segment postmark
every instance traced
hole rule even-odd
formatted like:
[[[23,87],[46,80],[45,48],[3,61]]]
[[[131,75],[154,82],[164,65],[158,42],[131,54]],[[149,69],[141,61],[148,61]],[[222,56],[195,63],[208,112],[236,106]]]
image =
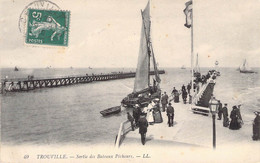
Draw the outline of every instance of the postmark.
[[[68,46],[68,34],[69,30],[70,12],[68,11],[50,10],[32,9],[28,9],[27,27],[26,34],[25,42],[28,44],[46,45],[63,46]]]
[[[26,32],[27,22],[28,14],[28,10],[29,8],[34,9],[52,10],[60,10],[60,7],[56,4],[50,1],[46,0],[38,0],[34,1],[28,4],[22,11],[19,18],[18,27],[20,32],[25,36]]]

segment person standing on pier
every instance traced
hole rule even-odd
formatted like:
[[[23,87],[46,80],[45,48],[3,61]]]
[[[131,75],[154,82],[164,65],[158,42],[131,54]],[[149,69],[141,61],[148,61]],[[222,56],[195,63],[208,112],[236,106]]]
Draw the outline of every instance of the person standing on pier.
[[[185,85],[184,87],[184,83],[181,88],[182,93],[184,90],[186,90]]]
[[[255,140],[260,140],[260,112],[254,111],[256,112],[254,112],[256,116],[253,122],[253,134],[252,139]]]
[[[140,116],[141,112],[140,108],[138,104],[137,103],[133,109],[133,116],[135,120],[136,127],[140,126],[139,125],[138,121],[139,121]]]
[[[187,92],[184,86],[184,89],[182,91],[182,96],[184,104],[186,104],[187,96]]]
[[[162,109],[163,112],[165,112],[165,109],[168,102],[168,96],[166,92],[164,92],[164,94],[161,99]]]
[[[224,104],[224,107],[222,108],[223,118],[223,125],[224,127],[228,127],[229,123],[228,117],[228,113],[227,104]]]
[[[174,95],[177,91],[175,87],[173,87],[172,94]]]
[[[243,121],[240,110],[241,105],[240,103],[237,107],[238,123],[239,122],[240,127],[242,127],[243,123]]]
[[[218,112],[218,120],[221,120],[222,118],[223,111],[222,110],[222,104],[220,100],[218,100],[219,105]]]
[[[134,131],[135,126],[134,128],[134,122],[133,124],[134,120],[134,119],[128,111],[127,113],[127,117],[131,124],[132,131]]]
[[[139,122],[139,134],[141,134],[141,141],[143,145],[145,144],[145,140],[148,126],[148,122],[145,116],[145,114],[141,114],[140,118],[138,122]]]
[[[191,86],[190,83],[187,85],[188,94],[190,95]]]
[[[232,107],[233,109],[230,114],[231,121],[230,124],[229,129],[233,130],[237,130],[241,127],[238,121],[237,107],[235,106]]]
[[[174,123],[173,119],[174,121],[174,109],[171,105],[171,103],[169,103],[168,107],[167,105],[167,109],[168,123],[169,127],[173,126],[173,121]]]

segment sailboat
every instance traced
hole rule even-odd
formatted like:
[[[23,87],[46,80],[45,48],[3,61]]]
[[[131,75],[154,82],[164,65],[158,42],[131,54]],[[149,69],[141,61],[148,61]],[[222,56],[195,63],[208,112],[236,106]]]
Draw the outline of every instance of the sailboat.
[[[161,94],[161,90],[159,85],[161,80],[160,79],[156,62],[153,49],[150,32],[151,30],[150,9],[150,1],[148,1],[146,8],[142,11],[141,9],[142,21],[141,35],[139,53],[135,79],[133,92],[123,99],[121,103],[125,106],[132,107],[136,104],[140,104],[144,106],[146,105],[152,100],[156,98],[160,98]],[[155,73],[154,72],[155,75],[153,79],[153,85],[150,84],[151,77],[150,76],[150,71],[151,67],[152,67]],[[151,62],[152,64],[154,66],[151,66]]]
[[[246,60],[245,58],[243,63],[239,68],[240,73],[255,73],[249,66]]]
[[[14,71],[19,71],[19,70],[15,65]]]
[[[182,65],[181,69],[186,69],[184,65]]]

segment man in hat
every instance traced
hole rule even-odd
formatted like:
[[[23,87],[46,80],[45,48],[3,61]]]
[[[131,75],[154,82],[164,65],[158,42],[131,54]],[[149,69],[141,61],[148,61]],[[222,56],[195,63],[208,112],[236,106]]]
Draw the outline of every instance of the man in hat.
[[[168,102],[168,96],[165,91],[164,94],[161,99],[162,109],[163,113],[165,110],[166,106]]]
[[[223,119],[223,125],[224,127],[228,127],[229,123],[228,114],[227,104],[225,102],[223,109],[222,107]]]
[[[167,111],[168,121],[168,123],[169,127],[173,126],[174,113],[174,109],[171,105],[171,103],[169,103],[169,104],[166,111]]]
[[[128,111],[127,113],[127,117],[131,124],[132,131],[134,131],[134,123],[133,125],[134,119]]]
[[[135,120],[136,127],[138,127],[139,126],[138,121],[140,117],[141,112],[141,108],[140,110],[139,104],[135,104],[135,107],[133,109],[133,116]]]
[[[174,95],[177,91],[175,87],[173,87],[172,94]]]
[[[222,118],[222,112],[223,114],[222,108],[222,104],[220,100],[218,100],[219,105],[218,112],[218,120],[221,120]]]
[[[190,82],[187,86],[188,94],[190,95],[191,86]]]
[[[145,144],[146,132],[147,132],[148,122],[146,119],[145,114],[142,113],[138,122],[139,122],[139,132],[141,135],[141,141],[143,145]]]

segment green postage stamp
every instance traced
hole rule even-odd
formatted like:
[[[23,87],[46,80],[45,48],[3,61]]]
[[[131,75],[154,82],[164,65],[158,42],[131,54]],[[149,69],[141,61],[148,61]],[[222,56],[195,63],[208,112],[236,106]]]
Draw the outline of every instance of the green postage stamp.
[[[26,39],[26,43],[31,44],[45,45],[64,46],[68,46],[69,20],[70,22],[70,11],[46,10],[32,9],[28,9],[28,17]]]

